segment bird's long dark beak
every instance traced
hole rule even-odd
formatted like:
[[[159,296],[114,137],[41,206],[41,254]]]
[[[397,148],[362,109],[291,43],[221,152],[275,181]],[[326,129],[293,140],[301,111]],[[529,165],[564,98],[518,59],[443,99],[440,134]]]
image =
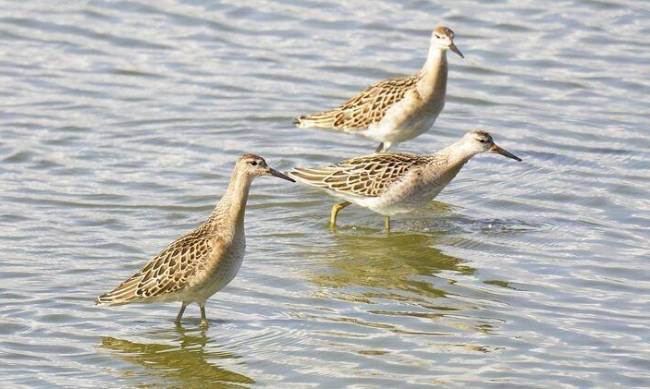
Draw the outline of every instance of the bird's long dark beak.
[[[490,152],[497,153],[509,158],[516,160],[521,162],[523,160],[518,157],[504,149],[495,144],[494,143],[490,149]]]
[[[449,47],[449,49],[458,55],[462,58],[464,59],[464,55],[462,53],[453,42],[452,42]]]
[[[295,180],[280,172],[274,169],[269,167],[269,171],[270,175],[277,177],[293,182],[295,182]]]

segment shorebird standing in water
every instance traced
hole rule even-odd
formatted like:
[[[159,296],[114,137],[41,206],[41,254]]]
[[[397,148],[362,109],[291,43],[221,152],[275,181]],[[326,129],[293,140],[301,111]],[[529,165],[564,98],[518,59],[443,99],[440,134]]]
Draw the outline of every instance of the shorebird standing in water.
[[[478,130],[465,134],[463,138],[455,143],[432,155],[418,155],[403,153],[379,153],[345,160],[335,165],[317,168],[295,168],[288,174],[302,183],[325,190],[328,194],[345,200],[333,206],[330,218],[330,226],[335,229],[338,212],[352,203],[369,209],[385,216],[385,230],[390,231],[390,216],[411,212],[424,207],[431,202],[473,156],[483,152],[492,152],[520,161],[522,160],[495,144],[492,138],[487,132]]]
[[[294,182],[294,180],[269,167],[263,158],[252,154],[244,154],[237,162],[225,193],[207,220],[191,232],[177,239],[150,261],[139,271],[111,291],[98,297],[97,304],[120,305],[131,303],[146,303],[179,301],[183,304],[175,320],[178,325],[188,304],[196,301],[201,311],[201,326],[208,326],[205,310],[205,303],[208,298],[228,284],[236,275],[243,261],[245,246],[244,215],[250,186],[254,177],[271,175]]]
[[[421,70],[417,74],[380,81],[371,85],[361,92],[336,108],[315,114],[301,116],[294,121],[297,126],[303,128],[312,127],[337,130],[362,135],[379,142],[376,152],[387,151],[391,146],[419,136],[431,127],[444,106],[445,100],[448,69],[446,53],[450,49],[464,59],[464,56],[454,43],[454,32],[447,27],[439,26],[433,31],[427,59]]]

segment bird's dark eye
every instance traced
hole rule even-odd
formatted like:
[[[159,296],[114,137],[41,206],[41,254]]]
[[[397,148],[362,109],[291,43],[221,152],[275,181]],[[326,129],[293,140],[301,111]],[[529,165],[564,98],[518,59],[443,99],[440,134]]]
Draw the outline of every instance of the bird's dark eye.
[[[256,161],[252,161],[249,163],[253,166],[257,166],[258,162]]]
[[[485,139],[480,139],[479,142],[483,143],[487,143],[487,140]]]
[[[435,34],[436,38],[441,39],[443,38],[441,36],[436,34],[436,36]]]

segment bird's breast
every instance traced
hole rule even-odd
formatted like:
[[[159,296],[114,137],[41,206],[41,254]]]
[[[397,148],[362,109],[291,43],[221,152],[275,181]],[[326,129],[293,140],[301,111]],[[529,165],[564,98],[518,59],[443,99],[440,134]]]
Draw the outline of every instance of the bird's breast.
[[[402,142],[416,137],[427,131],[434,123],[437,117],[444,107],[444,95],[440,98],[435,98],[431,96],[422,97],[415,89],[400,102],[391,107],[382,120],[374,127],[369,128],[369,132],[368,136],[396,143]]]
[[[227,246],[225,250],[221,251],[221,256],[210,258],[204,267],[204,273],[200,277],[200,281],[195,284],[192,293],[198,301],[205,300],[223,288],[234,279],[240,268],[244,257],[246,244],[244,233],[235,235],[229,242],[217,241],[217,244]]]

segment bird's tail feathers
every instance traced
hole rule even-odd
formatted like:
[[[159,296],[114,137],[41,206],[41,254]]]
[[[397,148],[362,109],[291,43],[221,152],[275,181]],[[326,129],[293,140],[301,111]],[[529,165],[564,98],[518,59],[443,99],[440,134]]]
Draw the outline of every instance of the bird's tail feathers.
[[[297,167],[288,173],[290,177],[308,185],[319,187],[326,187],[327,185],[324,181],[331,173],[329,170],[325,169],[307,168],[303,168]]]
[[[317,113],[309,115],[303,115],[295,119],[294,118],[294,123],[297,127],[302,128],[321,128],[336,129],[335,124],[337,117],[336,112],[332,111],[325,111],[323,112]]]
[[[138,285],[141,278],[137,275],[130,278],[111,291],[96,298],[96,305],[104,305],[115,306],[122,305],[138,301],[141,297],[136,294]]]

